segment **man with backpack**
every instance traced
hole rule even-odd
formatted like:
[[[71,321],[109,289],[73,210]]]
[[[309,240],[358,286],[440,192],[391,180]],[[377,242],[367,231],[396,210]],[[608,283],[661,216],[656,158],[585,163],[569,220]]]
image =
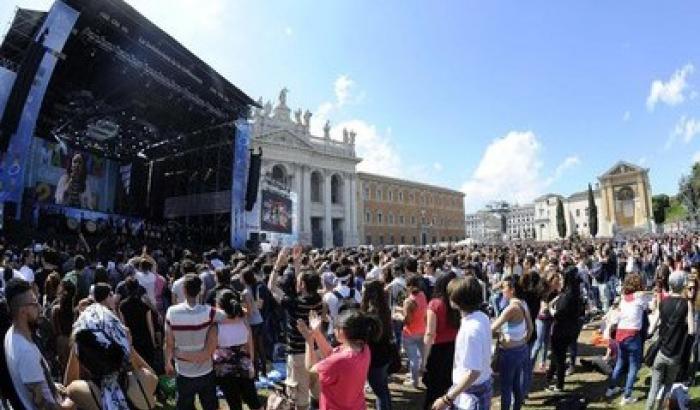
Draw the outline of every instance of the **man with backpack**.
[[[333,323],[338,314],[348,309],[355,309],[359,308],[362,296],[360,292],[351,287],[352,281],[351,270],[346,266],[341,265],[336,270],[335,275],[337,280],[336,285],[331,291],[326,293],[323,297],[323,301],[326,306],[330,317],[328,332],[329,337],[333,337]]]

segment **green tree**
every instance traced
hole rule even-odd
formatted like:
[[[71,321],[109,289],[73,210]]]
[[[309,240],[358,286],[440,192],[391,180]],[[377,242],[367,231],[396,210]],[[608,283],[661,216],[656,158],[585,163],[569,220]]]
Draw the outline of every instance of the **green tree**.
[[[662,194],[652,196],[652,208],[653,218],[656,225],[660,230],[662,226],[665,223],[667,215],[667,210],[671,207],[669,195]]]
[[[566,222],[564,212],[563,203],[560,198],[557,198],[556,218],[557,228],[558,233],[560,238],[564,239],[566,236]]]
[[[689,220],[694,222],[695,226],[697,226],[700,207],[700,163],[695,163],[692,167],[690,174],[682,176],[679,182],[679,192],[678,197],[687,210]]]
[[[588,222],[589,230],[591,237],[596,238],[598,231],[598,222],[597,205],[596,207],[594,196],[590,183],[588,185]]]

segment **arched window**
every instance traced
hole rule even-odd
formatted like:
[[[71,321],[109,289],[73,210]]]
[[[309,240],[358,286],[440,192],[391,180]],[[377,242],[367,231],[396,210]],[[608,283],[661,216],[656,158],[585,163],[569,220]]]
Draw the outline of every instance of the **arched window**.
[[[343,182],[340,176],[335,173],[331,178],[331,204],[342,204],[343,202],[342,192]]]
[[[274,165],[272,168],[271,176],[274,181],[279,183],[285,186],[287,185],[288,181],[286,169],[281,165]]]
[[[381,212],[378,212],[377,215],[377,224],[382,224],[382,216],[383,216]]]
[[[315,171],[311,173],[310,181],[311,183],[311,201],[317,203],[323,203],[323,178],[319,171]]]

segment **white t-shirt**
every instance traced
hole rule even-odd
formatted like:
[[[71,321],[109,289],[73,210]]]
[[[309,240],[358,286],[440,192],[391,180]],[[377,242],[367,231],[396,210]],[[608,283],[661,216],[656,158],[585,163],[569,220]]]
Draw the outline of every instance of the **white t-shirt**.
[[[29,391],[25,384],[37,383],[42,382],[45,390],[44,397],[51,397],[46,375],[42,366],[44,359],[36,345],[29,341],[15,330],[13,325],[6,333],[4,340],[5,355],[10,376],[15,390],[20,400],[26,409],[37,409],[34,405]]]
[[[151,272],[147,273],[136,270],[135,277],[140,285],[146,290],[146,293],[153,306],[156,306],[155,283],[156,281],[156,275]],[[183,295],[183,301],[184,299],[184,293]]]
[[[35,281],[35,275],[33,269],[25,265],[23,265],[19,270],[19,277],[23,278],[26,281],[32,283]],[[17,277],[16,273],[15,272],[15,277]]]
[[[490,380],[492,372],[491,367],[491,345],[492,341],[491,336],[491,330],[489,318],[482,311],[476,311],[462,317],[460,327],[456,338],[454,360],[452,375],[453,386],[458,382],[471,370],[480,371],[479,377],[472,385],[478,385]],[[470,395],[462,393],[455,400],[455,405],[459,408],[471,408],[471,403],[474,399]]]
[[[366,280],[378,280],[382,279],[382,271],[381,267],[377,266],[375,266],[366,276]]]
[[[350,296],[351,288],[343,284],[340,284],[334,288],[332,292],[327,292],[323,297],[323,301],[328,307],[328,312],[330,317],[329,322],[329,334],[333,334],[333,321],[337,316],[340,305],[340,301],[334,293],[334,292],[338,292],[343,298],[347,298]],[[354,289],[354,298],[357,303],[361,303],[362,294],[358,290]]]

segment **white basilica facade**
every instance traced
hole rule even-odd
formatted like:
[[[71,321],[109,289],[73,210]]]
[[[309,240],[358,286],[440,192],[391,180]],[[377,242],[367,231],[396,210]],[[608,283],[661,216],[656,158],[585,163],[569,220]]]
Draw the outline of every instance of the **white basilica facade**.
[[[292,113],[287,105],[287,89],[282,89],[275,107],[269,101],[263,105],[260,98],[259,103],[263,108],[253,110],[250,120],[252,125],[251,149],[262,148],[261,178],[271,179],[285,186],[297,195],[296,215],[299,243],[321,248],[358,245],[357,223],[356,166],[361,160],[355,154],[355,132],[343,130],[343,141],[330,139],[330,124],[326,122],[323,137],[315,136],[310,134],[310,120],[312,115],[308,110],[302,114],[301,108]]]

